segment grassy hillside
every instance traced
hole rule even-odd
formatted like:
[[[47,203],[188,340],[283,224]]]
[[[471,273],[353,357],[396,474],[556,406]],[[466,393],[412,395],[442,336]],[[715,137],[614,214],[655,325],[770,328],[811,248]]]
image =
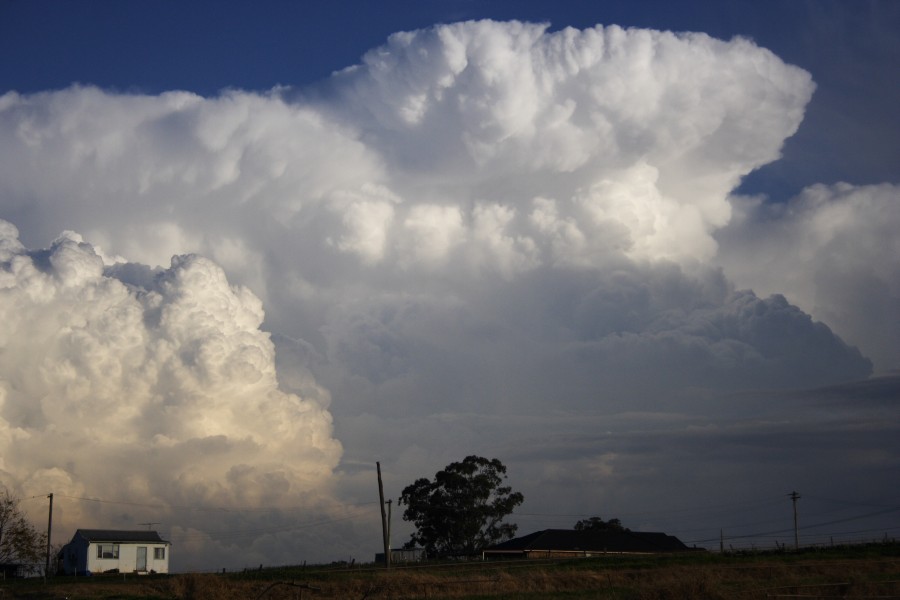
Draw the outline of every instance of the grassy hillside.
[[[88,578],[54,578],[49,582],[22,580],[1,582],[0,599],[128,600],[133,599],[177,600],[318,599],[330,598],[384,600],[459,598],[494,600],[563,598],[568,599],[615,599],[619,600],[769,598],[900,598],[900,544],[875,544],[796,553],[720,555],[703,553],[672,556],[610,557],[548,561],[516,561],[492,563],[433,564],[387,570],[374,567],[284,568],[229,574],[185,574],[165,576],[99,576]]]

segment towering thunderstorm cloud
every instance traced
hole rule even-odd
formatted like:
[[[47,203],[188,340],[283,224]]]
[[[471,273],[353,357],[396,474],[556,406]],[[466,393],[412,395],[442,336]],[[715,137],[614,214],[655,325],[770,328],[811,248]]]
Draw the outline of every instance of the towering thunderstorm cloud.
[[[396,34],[361,60],[313,88],[255,93],[230,90],[210,99],[177,90],[157,96],[114,93],[87,86],[0,99],[0,283],[0,477],[15,489],[166,505],[172,530],[210,556],[225,557],[231,540],[215,534],[215,519],[191,509],[308,506],[331,516],[338,493],[368,499],[351,472],[335,475],[343,450],[332,431],[333,412],[348,464],[371,461],[388,447],[400,470],[424,474],[466,435],[435,416],[461,411],[486,415],[564,410],[671,410],[693,390],[733,391],[833,384],[870,375],[899,364],[898,335],[866,338],[878,318],[897,314],[900,255],[850,244],[873,228],[869,216],[898,224],[895,187],[813,189],[779,213],[730,195],[745,174],[778,158],[783,141],[797,130],[815,87],[809,74],[746,40],[608,27],[548,32],[546,25],[482,21]],[[266,528],[253,543],[260,557],[288,562],[315,545],[272,533],[297,521],[265,512]],[[99,508],[73,502],[65,522],[104,525]],[[242,514],[230,527],[262,532],[261,518]],[[867,316],[845,316],[860,295],[873,299]],[[832,294],[828,272],[856,287]],[[423,419],[400,433],[388,422],[400,418]],[[847,219],[833,216],[848,203],[864,209]],[[852,267],[876,259],[864,275]]]

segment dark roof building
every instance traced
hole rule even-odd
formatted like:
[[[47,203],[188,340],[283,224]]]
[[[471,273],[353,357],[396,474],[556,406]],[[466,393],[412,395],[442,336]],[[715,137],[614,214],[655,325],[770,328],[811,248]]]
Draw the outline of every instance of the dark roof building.
[[[488,547],[483,552],[484,558],[545,558],[593,556],[604,554],[648,554],[674,552],[686,552],[692,550],[675,537],[663,533],[649,532],[547,529]]]
[[[111,530],[89,529],[78,529],[75,533],[89,542],[133,542],[156,543],[168,543],[160,537],[159,532],[148,530]]]
[[[70,542],[63,547],[57,555],[60,560],[59,567],[62,573],[70,575],[87,575],[95,573],[117,573],[138,572],[168,573],[171,543],[161,538],[158,532],[149,530],[116,530],[78,529]]]

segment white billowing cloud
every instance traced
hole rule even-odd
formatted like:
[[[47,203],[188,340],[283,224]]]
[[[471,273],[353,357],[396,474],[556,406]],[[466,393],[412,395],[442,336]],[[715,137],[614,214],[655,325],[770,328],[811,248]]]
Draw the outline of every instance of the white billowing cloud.
[[[15,228],[3,220],[0,224],[0,356],[0,469],[6,482],[28,492],[45,492],[175,506],[222,507],[311,505],[327,497],[327,488],[342,446],[333,438],[331,417],[324,406],[279,390],[274,365],[274,344],[260,328],[263,318],[262,304],[247,288],[230,286],[221,268],[206,259],[191,255],[177,256],[166,270],[121,263],[108,267],[79,235],[67,231],[46,250],[26,251],[17,239]]]
[[[395,214],[394,205],[401,200],[385,189],[365,184],[361,193],[345,192],[346,202],[334,202],[331,209],[341,217],[345,229],[336,245],[342,250],[357,254],[365,264],[373,264],[378,262],[384,257],[389,231]]]
[[[74,226],[106,251],[152,265],[164,265],[172,255],[191,251],[224,258],[222,265],[249,283],[259,261],[231,262],[233,240],[250,238],[241,248],[251,257],[263,256],[275,230],[278,242],[337,261],[345,253],[370,266],[384,263],[433,270],[456,264],[478,265],[479,269],[528,269],[536,263],[587,265],[614,251],[636,259],[708,260],[717,248],[710,234],[730,220],[727,194],[745,173],[777,157],[783,140],[796,130],[813,87],[808,74],[745,40],[722,42],[705,36],[603,27],[547,33],[544,25],[480,21],[393,35],[385,46],[367,53],[362,64],[337,74],[316,92],[288,103],[277,91],[266,96],[232,91],[212,100],[177,91],[156,97],[112,95],[90,87],[26,96],[9,93],[0,102],[0,172],[6,213],[22,230],[39,230],[45,239]],[[535,199],[553,200],[556,222],[535,228],[532,219]],[[482,217],[498,205],[508,212],[487,237]],[[556,235],[567,229],[564,245]]]
[[[739,219],[720,235],[723,244],[721,261],[736,280],[762,292],[779,290],[818,319],[828,322],[847,342],[861,346],[873,360],[878,371],[887,372],[900,368],[900,238],[896,235],[900,225],[900,188],[890,184],[863,186],[838,184],[812,186],[785,205],[767,205],[753,199],[743,200]]]
[[[463,227],[460,211],[456,206],[419,205],[412,208],[402,226],[407,232],[406,238],[408,246],[403,252],[401,261],[410,255],[413,263],[422,263],[430,265],[447,257],[456,245],[465,241],[464,237],[465,231]]]
[[[328,232],[321,226],[333,204],[348,205],[348,196],[382,202],[390,195],[373,184],[378,178],[378,161],[363,145],[312,109],[286,103],[274,95],[264,96],[235,92],[210,100],[181,91],[155,97],[111,95],[93,88],[77,88],[25,97],[9,92],[0,102],[3,175],[10,177],[3,189],[4,211],[15,218],[18,227],[38,231],[48,239],[67,227],[75,226],[105,249],[149,265],[166,265],[172,255],[195,251],[230,259],[222,265],[251,277],[254,260],[241,257],[264,252],[256,242],[271,226],[316,232],[317,241],[322,245]],[[243,244],[240,256],[230,250],[235,243]],[[358,248],[361,242],[349,243],[347,250]],[[53,223],[66,224],[51,232]],[[371,239],[361,247],[372,248]]]
[[[796,130],[813,88],[808,73],[785,65],[772,54],[742,39],[725,43],[700,34],[677,34],[614,27],[546,33],[546,25],[483,22],[455,24],[391,36],[386,46],[367,53],[362,64],[338,74],[330,83],[332,96],[340,100],[325,110],[363,130],[366,141],[389,157],[390,165],[404,175],[395,185],[407,199],[421,194],[476,205],[488,200],[514,205],[523,217],[535,195],[553,199],[587,238],[618,227],[616,247],[633,258],[709,258],[716,250],[709,233],[727,223],[731,212],[725,196],[747,172],[776,158],[784,138]],[[597,258],[591,250],[570,248],[567,255],[547,257],[556,262]]]

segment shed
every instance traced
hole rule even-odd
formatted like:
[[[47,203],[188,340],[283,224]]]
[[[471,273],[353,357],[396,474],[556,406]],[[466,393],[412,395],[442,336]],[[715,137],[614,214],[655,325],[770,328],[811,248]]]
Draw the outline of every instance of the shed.
[[[0,563],[0,579],[15,578],[23,578],[37,571],[37,566],[23,563]]]
[[[96,573],[122,572],[151,573],[169,573],[170,542],[163,540],[157,531],[143,530],[132,531],[123,530],[78,529],[70,542],[63,547],[59,554],[60,569],[64,574],[75,575],[88,575]]]
[[[424,548],[413,548],[405,549],[390,549],[391,564],[395,564],[416,562],[420,562],[424,560]],[[384,552],[375,554],[375,564],[384,564]]]

